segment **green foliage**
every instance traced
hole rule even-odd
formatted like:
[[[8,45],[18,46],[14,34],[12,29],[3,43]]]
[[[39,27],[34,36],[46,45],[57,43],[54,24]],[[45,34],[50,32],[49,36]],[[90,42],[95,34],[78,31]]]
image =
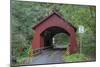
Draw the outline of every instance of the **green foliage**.
[[[55,44],[62,45],[69,45],[69,36],[64,33],[60,33],[54,36],[55,40]]]
[[[84,61],[88,61],[88,56],[87,58],[84,54],[80,54],[76,53],[77,54],[73,54],[68,56],[64,56],[64,61],[67,62],[77,62]]]
[[[91,57],[96,58],[96,38],[95,34],[92,33],[94,32],[90,32],[82,34],[82,53]]]

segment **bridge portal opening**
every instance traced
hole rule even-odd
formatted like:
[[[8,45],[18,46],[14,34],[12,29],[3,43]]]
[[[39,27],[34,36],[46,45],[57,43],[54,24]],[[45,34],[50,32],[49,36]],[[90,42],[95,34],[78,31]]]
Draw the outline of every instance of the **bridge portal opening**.
[[[69,33],[64,30],[64,29],[57,27],[51,27],[47,29],[41,33],[41,35],[44,39],[44,47],[47,48],[48,47],[57,49],[55,48],[63,49],[67,49],[65,48],[69,45],[70,41],[69,43],[70,39],[68,38],[70,37]]]

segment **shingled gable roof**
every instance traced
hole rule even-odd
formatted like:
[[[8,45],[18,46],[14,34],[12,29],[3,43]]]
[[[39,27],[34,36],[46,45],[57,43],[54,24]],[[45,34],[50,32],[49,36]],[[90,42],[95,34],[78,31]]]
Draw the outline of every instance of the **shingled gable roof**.
[[[56,15],[60,18],[66,22],[72,27],[73,27],[75,31],[77,30],[74,26],[64,19],[59,13],[54,11],[54,12],[47,17],[45,18],[41,21],[39,22],[41,23],[39,23],[32,28],[33,29],[35,29],[46,20],[47,20],[54,15]]]

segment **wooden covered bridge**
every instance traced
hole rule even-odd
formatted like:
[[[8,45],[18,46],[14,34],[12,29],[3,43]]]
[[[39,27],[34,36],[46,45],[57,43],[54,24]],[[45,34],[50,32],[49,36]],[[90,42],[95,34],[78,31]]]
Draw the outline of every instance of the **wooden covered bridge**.
[[[52,42],[54,40],[52,40],[54,36],[55,35],[59,33],[64,33],[68,35],[70,39],[69,49],[70,53],[75,53],[77,51],[77,47],[76,34],[76,28],[67,21],[65,21],[63,17],[58,13],[57,12],[53,12],[53,13],[41,21],[40,23],[33,27],[33,30],[35,30],[35,34],[32,42],[32,46],[33,50],[37,50],[42,48],[49,47],[49,46],[53,47]],[[67,49],[67,44],[66,47]]]

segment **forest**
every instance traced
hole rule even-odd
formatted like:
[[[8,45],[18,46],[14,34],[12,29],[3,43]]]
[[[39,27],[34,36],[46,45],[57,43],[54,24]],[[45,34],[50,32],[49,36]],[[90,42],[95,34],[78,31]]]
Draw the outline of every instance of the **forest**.
[[[96,58],[96,6],[84,5],[65,4],[48,3],[31,2],[23,1],[11,1],[11,56],[13,56],[17,58],[18,63],[20,63],[21,59],[25,57],[27,57],[29,56],[29,52],[32,46],[32,40],[34,36],[34,33],[35,31],[31,29],[37,24],[43,19],[52,13],[53,10],[55,10],[59,12],[64,18],[64,19],[68,21],[74,26],[77,28],[77,44],[79,48],[80,42],[80,35],[82,35],[82,54],[85,54],[83,55],[90,57],[88,58],[92,58],[92,60],[95,60]],[[57,44],[64,45],[70,41],[67,39],[66,41],[65,36],[67,37],[69,37],[63,34],[60,34],[55,36],[55,40]],[[78,32],[78,28],[80,25],[84,26],[85,30],[85,32],[81,34]],[[71,59],[73,56],[75,55],[71,56]],[[66,42],[67,40],[68,42]]]

